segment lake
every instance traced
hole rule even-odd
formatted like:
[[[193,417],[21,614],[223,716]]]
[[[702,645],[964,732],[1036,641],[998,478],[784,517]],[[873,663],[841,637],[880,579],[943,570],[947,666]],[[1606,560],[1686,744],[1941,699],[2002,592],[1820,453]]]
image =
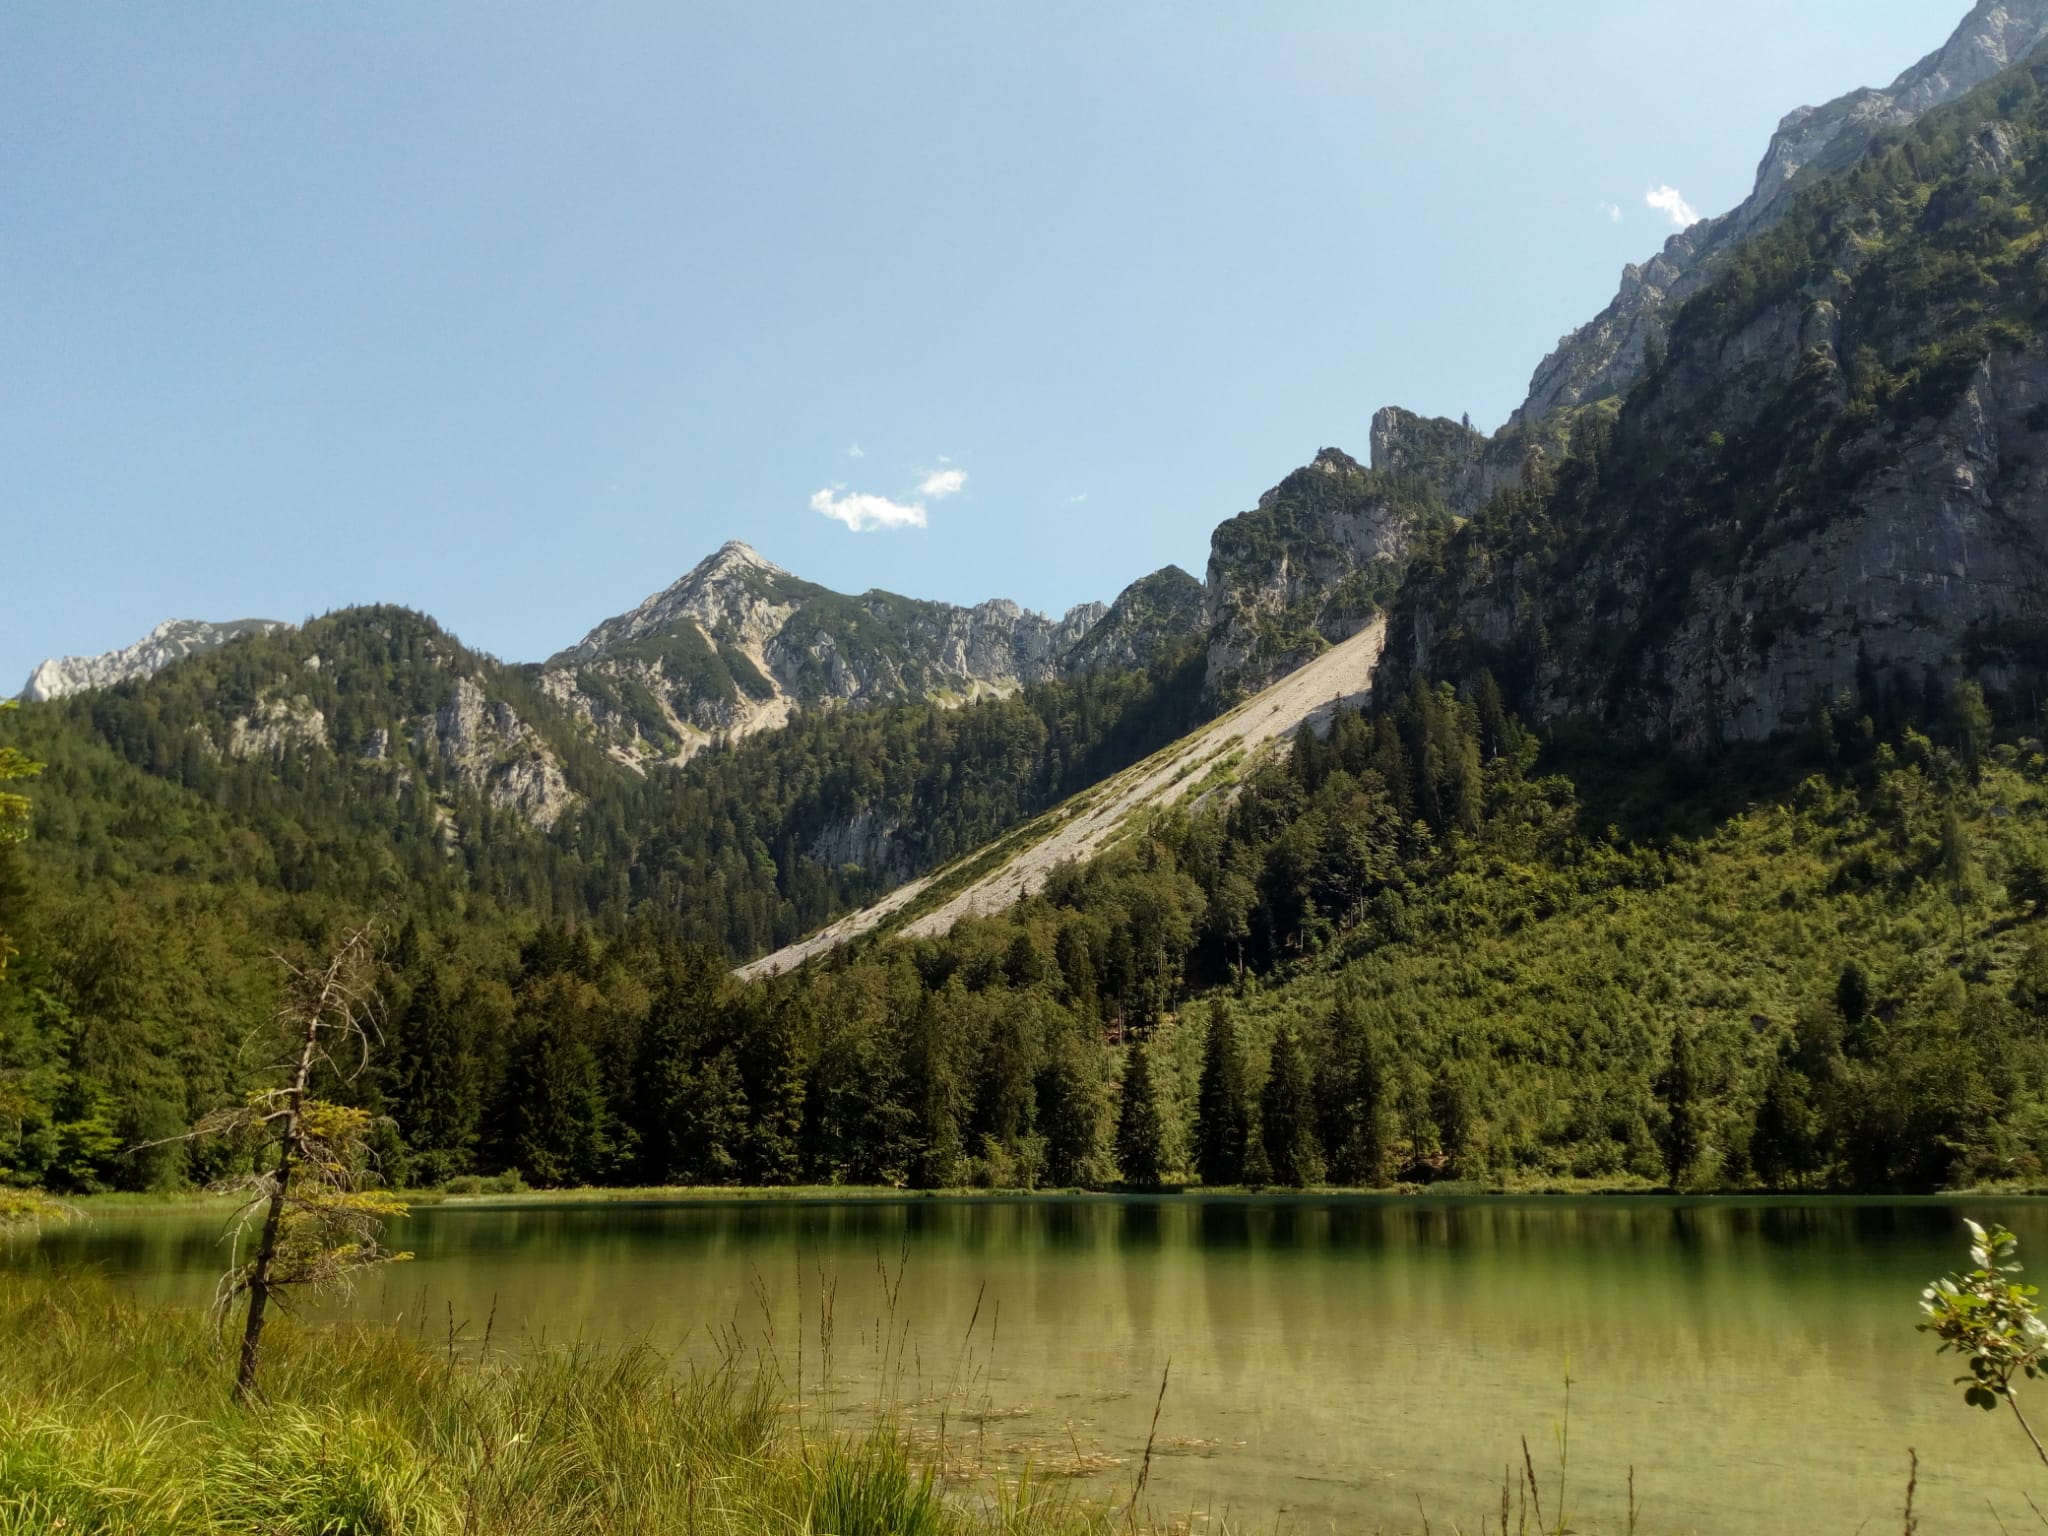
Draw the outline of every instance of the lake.
[[[1162,1523],[1328,1529],[1388,1525],[1473,1533],[1498,1507],[1504,1467],[1520,1477],[1525,1434],[1553,1522],[1569,1372],[1569,1462],[1564,1502],[1577,1531],[1624,1531],[1631,1469],[1645,1533],[1896,1530],[1911,1446],[1920,1453],[1919,1507],[1927,1533],[2036,1528],[2025,1494],[2048,1508],[2048,1481],[2011,1417],[1963,1407],[1952,1361],[1914,1330],[1920,1286],[1965,1260],[1962,1215],[2004,1222],[2048,1266],[2048,1204],[2023,1201],[1041,1197],[424,1206],[392,1232],[417,1259],[370,1277],[348,1308],[477,1348],[522,1349],[544,1341],[647,1342],[689,1364],[731,1348],[771,1352],[807,1422],[857,1428],[888,1403],[921,1446],[963,1480],[1032,1465],[1104,1498],[1127,1498],[1152,1438],[1146,1506]],[[44,1235],[39,1247],[58,1260],[91,1261],[147,1297],[203,1303],[222,1264],[218,1216],[125,1210]]]

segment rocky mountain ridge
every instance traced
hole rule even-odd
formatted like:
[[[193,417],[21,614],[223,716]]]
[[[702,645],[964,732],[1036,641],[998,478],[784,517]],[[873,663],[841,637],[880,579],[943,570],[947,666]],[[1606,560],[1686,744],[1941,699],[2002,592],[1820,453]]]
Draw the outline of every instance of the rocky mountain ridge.
[[[1381,686],[1418,675],[1465,680],[1487,667],[1531,717],[1595,719],[1613,733],[1700,749],[1787,734],[1825,718],[1942,719],[1949,688],[1966,677],[2023,712],[2048,676],[2048,304],[2037,259],[2048,180],[2048,62],[2035,60],[1877,141],[1857,164],[1800,190],[1771,229],[1750,239],[1667,323],[1668,346],[1608,424],[1467,522],[1397,600]]]
[[[279,621],[255,618],[223,622],[171,619],[160,623],[143,638],[124,648],[93,656],[70,656],[45,660],[32,671],[20,695],[25,702],[42,702],[145,677],[184,657],[202,654],[243,636],[271,634],[290,627]]]
[[[1082,604],[1053,619],[1001,598],[966,608],[876,590],[850,597],[798,578],[739,541],[730,541],[676,582],[593,631],[538,669],[543,692],[590,723],[621,760],[637,766],[652,761],[682,762],[718,739],[734,739],[783,724],[798,710],[903,701],[963,702],[1050,680],[1093,665],[1143,665],[1171,627],[1130,628],[1128,602],[1116,632],[1084,645],[1111,610],[1099,603]]]
[[[1510,418],[1513,425],[1533,422],[1561,410],[1627,392],[1653,350],[1662,345],[1671,311],[1709,282],[1728,252],[1781,219],[1797,190],[1852,164],[1879,132],[1911,123],[1936,106],[1956,99],[2031,54],[2048,34],[2048,0],[1978,0],[1945,44],[1904,71],[1886,88],[1860,88],[1821,106],[1796,108],[1782,119],[1758,167],[1752,193],[1735,208],[1674,233],[1647,262],[1625,266],[1617,295],[1601,313],[1561,339],[1532,375],[1528,397]]]

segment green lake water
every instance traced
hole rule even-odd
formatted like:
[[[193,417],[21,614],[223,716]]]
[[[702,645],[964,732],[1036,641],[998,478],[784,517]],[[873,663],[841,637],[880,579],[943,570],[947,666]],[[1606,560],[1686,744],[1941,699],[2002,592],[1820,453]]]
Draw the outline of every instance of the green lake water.
[[[771,1352],[806,1419],[857,1428],[887,1402],[920,1445],[962,1479],[1034,1465],[1103,1498],[1127,1498],[1158,1409],[1146,1506],[1162,1523],[1300,1530],[1418,1528],[1477,1533],[1526,1434],[1553,1521],[1567,1369],[1571,1380],[1568,1510],[1576,1531],[1623,1531],[1631,1467],[1644,1532],[1896,1531],[1911,1446],[1919,1452],[1923,1533],[2039,1529],[2025,1495],[2048,1509],[2048,1480],[2010,1417],[1964,1409],[1949,1360],[1915,1329],[1920,1286],[1964,1260],[1962,1215],[2006,1222],[2048,1268],[2048,1204],[2004,1201],[1704,1201],[1661,1199],[1180,1198],[426,1206],[391,1234],[418,1257],[370,1278],[348,1309],[446,1337],[452,1319],[472,1350],[492,1317],[493,1347],[643,1340],[687,1362],[736,1347]],[[95,1263],[145,1296],[203,1303],[222,1264],[218,1216],[109,1213],[40,1240],[49,1256]]]

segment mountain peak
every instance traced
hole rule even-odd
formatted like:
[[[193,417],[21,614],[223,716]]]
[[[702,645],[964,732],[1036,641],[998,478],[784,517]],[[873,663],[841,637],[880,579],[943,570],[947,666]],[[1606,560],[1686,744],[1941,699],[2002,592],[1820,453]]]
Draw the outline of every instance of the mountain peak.
[[[769,561],[750,545],[739,539],[726,541],[720,548],[700,562],[686,577],[708,576],[740,569],[753,569],[779,576],[789,576],[789,572]]]

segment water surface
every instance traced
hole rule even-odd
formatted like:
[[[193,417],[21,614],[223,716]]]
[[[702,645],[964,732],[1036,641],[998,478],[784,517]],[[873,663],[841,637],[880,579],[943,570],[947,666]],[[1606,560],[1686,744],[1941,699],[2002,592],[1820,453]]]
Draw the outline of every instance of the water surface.
[[[1100,1498],[1127,1497],[1158,1411],[1147,1505],[1160,1520],[1318,1530],[1419,1526],[1476,1532],[1527,1435],[1552,1521],[1569,1372],[1568,1512],[1577,1531],[1623,1531],[1630,1468],[1645,1533],[1896,1530],[1910,1445],[1920,1452],[1919,1508],[1926,1533],[2031,1528],[2048,1483],[2012,1420],[1963,1408],[1951,1364],[1914,1328],[1919,1287],[1964,1259],[1961,1215],[2005,1222],[2048,1265],[2048,1205],[2025,1202],[1180,1198],[426,1206],[392,1234],[418,1257],[364,1283],[350,1310],[477,1343],[489,1318],[497,1349],[566,1340],[645,1341],[691,1362],[732,1346],[771,1351],[803,1412],[853,1428],[891,1402],[922,1445],[960,1476],[1031,1466],[1069,1476]],[[45,1252],[94,1262],[147,1297],[204,1302],[222,1263],[217,1215],[115,1213],[44,1237]]]

